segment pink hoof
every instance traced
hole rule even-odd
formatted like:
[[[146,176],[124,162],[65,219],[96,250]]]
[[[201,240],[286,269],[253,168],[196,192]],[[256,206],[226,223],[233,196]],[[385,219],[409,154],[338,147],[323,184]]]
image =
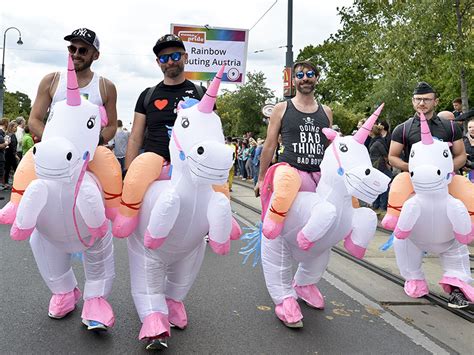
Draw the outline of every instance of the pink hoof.
[[[159,336],[164,337],[169,337],[171,333],[170,330],[170,326],[168,318],[165,314],[158,312],[153,312],[146,317],[143,322],[139,335],[139,340],[150,338],[155,338]]]
[[[454,232],[455,237],[457,241],[463,244],[470,244],[473,240],[474,242],[474,224],[472,224],[470,233],[466,235],[464,235]]]
[[[366,248],[360,246],[355,244],[352,240],[351,236],[352,232],[350,232],[344,239],[344,246],[347,251],[356,258],[361,259],[365,256]]]
[[[463,293],[470,302],[474,302],[474,287],[463,281],[457,278],[444,276],[439,283],[442,287],[445,292],[450,293],[452,292],[452,288],[454,287],[458,287]]]
[[[0,211],[0,224],[12,224],[15,220],[17,212],[18,206],[19,205],[12,203],[10,200]]]
[[[294,297],[288,297],[283,300],[283,302],[279,304],[275,308],[275,312],[277,316],[280,320],[286,324],[293,324],[297,323],[302,320],[303,316],[300,307]]]
[[[85,299],[82,313],[81,318],[85,320],[99,322],[103,324],[108,327],[112,327],[115,323],[115,319],[113,311],[111,305],[102,297],[94,297],[94,298]]]
[[[381,224],[385,229],[393,231],[395,228],[398,222],[399,217],[397,216],[386,214],[383,219],[382,218]]]
[[[59,319],[64,317],[75,309],[76,304],[81,296],[81,291],[77,287],[73,289],[75,290],[62,294],[53,294],[50,301],[49,305],[49,309],[48,314],[50,318]]]
[[[92,237],[98,238],[102,238],[107,234],[109,227],[109,221],[106,219],[103,224],[99,227],[96,228],[88,227],[89,231],[90,232]]]
[[[168,238],[166,237],[160,237],[154,238],[151,233],[147,230],[145,231],[144,240],[144,246],[148,248],[154,250],[162,246],[162,245],[165,241]]]
[[[116,207],[111,208],[107,207],[105,207],[105,212],[106,218],[110,220],[110,221],[114,221],[118,213],[118,208]]]
[[[113,222],[112,232],[115,237],[120,238],[125,238],[134,232],[138,224],[138,216],[128,217],[124,216],[119,213],[118,212]]]
[[[308,250],[314,246],[315,242],[313,242],[309,241],[305,235],[302,230],[297,234],[297,241],[299,248],[306,251],[307,250]]]
[[[168,309],[168,319],[170,324],[180,329],[185,329],[188,323],[186,311],[183,302],[177,301],[166,297],[166,301]]]
[[[237,221],[232,217],[232,227],[230,237],[231,240],[238,240],[240,237],[242,233],[241,229]]]
[[[294,280],[293,282],[293,286],[299,298],[306,302],[309,306],[315,308],[320,309],[324,309],[325,304],[323,296],[315,284],[306,285],[304,286],[298,286]]]
[[[34,227],[26,229],[22,229],[20,228],[16,225],[16,221],[14,221],[10,232],[11,239],[17,241],[22,241],[28,239],[31,235],[34,229]]]
[[[284,225],[282,222],[276,222],[267,216],[263,221],[262,232],[265,237],[269,239],[274,239],[280,235]]]
[[[223,243],[219,243],[211,239],[213,237],[209,237],[209,244],[214,253],[218,254],[219,255],[227,255],[230,251],[230,239]]]
[[[427,282],[424,280],[408,280],[405,282],[404,289],[405,293],[409,296],[413,298],[419,298],[424,296],[428,294],[429,290]]]
[[[405,239],[409,237],[411,233],[411,230],[407,231],[404,231],[398,228],[398,226],[397,226],[394,231],[393,233],[396,238],[401,240]]]

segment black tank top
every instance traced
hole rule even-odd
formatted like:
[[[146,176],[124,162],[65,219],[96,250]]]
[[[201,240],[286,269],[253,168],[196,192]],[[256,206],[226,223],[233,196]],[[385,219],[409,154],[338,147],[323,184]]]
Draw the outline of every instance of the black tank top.
[[[286,110],[282,118],[281,128],[280,132],[282,137],[283,152],[279,158],[279,162],[286,162],[296,169],[309,172],[316,172],[321,171],[319,167],[322,160],[325,148],[329,145],[326,137],[322,132],[323,127],[329,127],[329,120],[321,104],[318,103],[318,108],[316,112],[312,113],[304,113],[297,110],[291,100],[288,100]]]

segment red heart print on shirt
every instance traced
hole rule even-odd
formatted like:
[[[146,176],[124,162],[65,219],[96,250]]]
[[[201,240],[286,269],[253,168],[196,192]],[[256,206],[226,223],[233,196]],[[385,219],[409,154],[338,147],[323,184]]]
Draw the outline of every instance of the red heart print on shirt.
[[[155,107],[159,109],[159,110],[163,110],[167,105],[168,104],[168,100],[166,99],[158,99],[154,101],[154,103]]]

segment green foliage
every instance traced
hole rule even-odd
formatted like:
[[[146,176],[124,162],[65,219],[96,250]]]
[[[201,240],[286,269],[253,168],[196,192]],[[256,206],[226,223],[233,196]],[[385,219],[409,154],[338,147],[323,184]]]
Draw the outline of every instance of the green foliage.
[[[4,117],[11,119],[13,119],[19,116],[22,116],[26,118],[29,116],[31,109],[31,101],[27,95],[18,91],[14,93],[5,92],[4,97]]]
[[[364,114],[353,112],[348,108],[340,104],[336,103],[329,104],[333,112],[333,124],[338,125],[341,131],[345,135],[350,135],[354,129],[356,129],[358,121],[364,118]]]
[[[222,120],[225,135],[240,136],[247,132],[252,132],[256,133],[266,131],[261,110],[267,100],[273,98],[274,96],[270,89],[265,86],[265,75],[261,72],[247,73],[247,82],[239,87],[234,91],[224,90],[224,93],[217,100],[217,111]]]

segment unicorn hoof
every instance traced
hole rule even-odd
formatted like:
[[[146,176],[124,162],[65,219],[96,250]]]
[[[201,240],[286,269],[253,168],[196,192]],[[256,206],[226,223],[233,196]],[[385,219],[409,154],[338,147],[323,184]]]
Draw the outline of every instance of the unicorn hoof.
[[[49,304],[48,317],[55,319],[59,319],[63,318],[74,310],[77,303],[81,296],[81,291],[76,287],[74,290],[63,294],[53,294]]]
[[[188,323],[186,311],[183,302],[174,300],[166,297],[166,301],[168,309],[168,319],[171,327],[176,328],[183,330],[185,329]]]
[[[284,299],[282,303],[278,304],[275,308],[275,312],[278,318],[287,326],[293,328],[302,328],[302,320],[303,318],[300,307],[296,299],[290,296]]]
[[[11,239],[17,241],[22,241],[28,239],[31,235],[35,227],[24,229],[19,228],[16,224],[16,221],[14,221],[10,232]]]
[[[125,238],[134,232],[138,224],[138,216],[128,217],[122,215],[118,212],[113,222],[112,232],[115,237],[120,238]]]
[[[240,237],[242,233],[242,231],[237,221],[232,217],[232,227],[230,237],[231,240],[238,240]]]
[[[305,234],[304,234],[302,230],[297,234],[297,241],[299,248],[306,251],[313,247],[315,243],[316,242],[313,242],[309,241]]]
[[[293,281],[293,286],[299,298],[303,300],[307,305],[313,308],[320,309],[324,309],[325,304],[323,296],[315,284],[312,284],[303,286],[299,286]]]
[[[405,282],[404,289],[405,293],[410,297],[415,298],[419,298],[424,296],[428,294],[429,292],[428,285],[426,281],[424,280],[408,280]]]
[[[283,227],[284,224],[280,222],[276,222],[271,219],[267,217],[266,217],[263,222],[262,231],[263,235],[267,238],[270,239],[274,239],[280,235],[282,231]]]
[[[83,323],[88,326],[88,330],[100,329],[104,330],[110,327],[113,327],[115,320],[114,314],[111,306],[105,298],[101,297],[92,297],[94,298],[85,299],[81,316]]]
[[[107,219],[106,219],[102,225],[96,228],[90,227],[88,227],[89,231],[90,232],[92,237],[98,238],[102,238],[107,234],[109,226],[109,223]]]
[[[347,251],[353,256],[361,260],[364,256],[366,251],[366,248],[360,246],[355,244],[352,240],[351,236],[351,232],[349,235],[344,238],[344,246]]]
[[[0,211],[0,224],[12,224],[15,220],[18,207],[18,205],[13,203],[10,200]]]
[[[109,328],[102,323],[97,321],[82,319],[82,323],[87,326],[87,330],[98,331],[105,331]]]
[[[398,222],[399,217],[397,216],[386,214],[383,218],[381,222],[382,227],[388,230],[389,230],[393,231],[395,228]]]
[[[166,237],[158,237],[154,238],[151,233],[147,229],[144,236],[144,243],[145,247],[146,247],[153,250],[157,249],[162,246],[166,239]]]
[[[404,231],[398,228],[398,226],[397,226],[394,231],[393,233],[396,238],[399,239],[405,239],[409,237],[411,233],[411,230],[407,231]]]
[[[209,239],[209,245],[213,251],[215,253],[219,255],[227,255],[230,251],[230,239],[223,243],[220,243],[215,241],[210,238]]]

